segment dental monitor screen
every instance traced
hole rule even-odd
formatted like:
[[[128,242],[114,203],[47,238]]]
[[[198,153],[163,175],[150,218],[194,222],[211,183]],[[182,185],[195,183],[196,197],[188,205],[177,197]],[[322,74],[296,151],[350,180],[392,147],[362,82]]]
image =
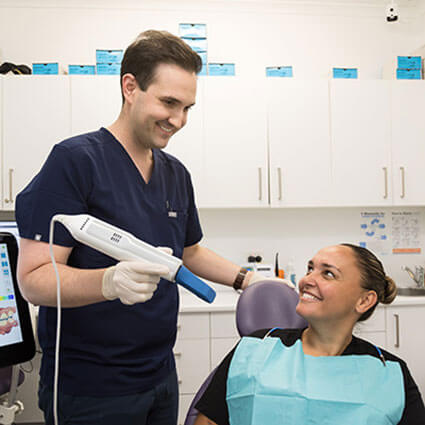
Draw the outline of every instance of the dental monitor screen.
[[[16,268],[18,248],[16,238],[10,233],[0,232],[0,342],[0,367],[20,363],[28,360],[32,358],[35,352],[35,348],[31,322],[28,305],[20,294],[16,279]]]

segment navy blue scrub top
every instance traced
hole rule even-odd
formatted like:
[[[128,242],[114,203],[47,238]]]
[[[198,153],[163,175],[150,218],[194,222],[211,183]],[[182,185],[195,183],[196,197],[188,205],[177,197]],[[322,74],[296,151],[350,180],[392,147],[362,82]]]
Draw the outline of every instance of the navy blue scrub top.
[[[105,128],[98,131],[74,137],[55,145],[40,172],[18,196],[16,203],[16,217],[21,237],[48,242],[50,218],[55,214],[89,214],[121,228],[152,245],[171,247],[176,257],[182,257],[184,247],[193,245],[200,241],[202,234],[194,199],[193,189],[189,173],[177,159],[160,150],[153,150],[154,167],[150,181],[146,183],[123,146]],[[175,367],[172,349],[175,342],[178,307],[178,291],[175,284],[162,279],[151,301],[130,306],[124,305],[118,300],[103,302],[83,307],[62,309],[62,320],[60,371],[60,388],[65,393],[92,396],[129,394],[149,389],[167,376]],[[67,265],[83,269],[103,268],[116,264],[115,260],[75,241],[62,225],[55,224],[54,244],[73,248]],[[56,322],[56,308],[41,307],[39,315],[39,340],[44,353],[40,372],[42,383],[51,386],[53,377]]]

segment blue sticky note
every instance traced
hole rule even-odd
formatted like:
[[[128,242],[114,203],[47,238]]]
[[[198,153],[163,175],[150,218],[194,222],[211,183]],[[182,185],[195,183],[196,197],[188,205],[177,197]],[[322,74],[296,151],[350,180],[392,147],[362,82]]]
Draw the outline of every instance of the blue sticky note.
[[[293,70],[292,66],[279,66],[277,67],[266,67],[266,76],[269,77],[293,77]]]
[[[207,62],[207,53],[206,51],[204,52],[197,52],[200,57],[201,57],[202,63],[202,64],[206,64]]]
[[[397,59],[397,67],[403,69],[421,69],[422,67],[422,60],[421,56],[398,56]]]
[[[96,52],[96,61],[98,64],[101,63],[121,63],[123,56],[123,51],[122,49],[112,50],[107,50],[97,49]]]
[[[211,76],[234,76],[235,74],[235,64],[231,63],[209,63],[208,66],[208,75]]]
[[[357,68],[333,68],[333,78],[358,79],[358,72]]]
[[[121,64],[117,63],[98,63],[96,66],[96,73],[99,75],[120,75],[120,70]]]
[[[59,68],[58,63],[33,63],[32,66],[32,73],[36,75],[58,75],[59,71]]]
[[[421,69],[397,69],[396,74],[397,79],[403,79],[418,80],[422,79],[422,73]]]
[[[182,24],[179,24],[179,33],[180,37],[195,38],[205,38],[207,37],[206,30],[206,24],[205,24],[180,23]]]
[[[193,50],[198,53],[201,52],[206,52],[207,50],[207,39],[205,38],[190,38],[182,37],[182,40],[188,44],[192,49]]]
[[[93,75],[97,72],[94,65],[68,65],[68,71],[69,75]]]
[[[202,76],[206,76],[207,74],[207,67],[205,63],[204,65],[203,63],[202,68],[199,74],[197,75]]]

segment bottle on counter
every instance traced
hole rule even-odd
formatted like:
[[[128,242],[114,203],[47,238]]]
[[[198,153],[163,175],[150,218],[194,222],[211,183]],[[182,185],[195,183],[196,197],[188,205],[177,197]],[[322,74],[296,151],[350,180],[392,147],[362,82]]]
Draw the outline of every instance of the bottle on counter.
[[[296,288],[297,286],[297,282],[294,264],[292,257],[289,262],[287,264],[285,271],[285,277],[293,283]]]

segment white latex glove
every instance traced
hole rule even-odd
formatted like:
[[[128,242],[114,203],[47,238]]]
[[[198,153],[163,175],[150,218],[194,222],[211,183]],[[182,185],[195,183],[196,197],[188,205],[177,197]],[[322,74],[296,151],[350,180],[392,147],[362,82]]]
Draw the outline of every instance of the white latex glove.
[[[254,272],[251,276],[250,281],[249,279],[248,286],[249,286],[258,282],[263,281],[273,281],[277,283],[280,283],[285,284],[291,288],[291,289],[295,289],[295,287],[292,283],[292,282],[286,279],[282,279],[277,277],[269,278],[271,277],[266,277],[260,273]]]
[[[102,294],[108,300],[120,299],[122,303],[129,305],[147,301],[151,299],[157,287],[161,277],[166,276],[169,272],[169,268],[163,265],[138,260],[134,261],[121,261],[116,265],[108,268],[104,273],[102,281]],[[170,255],[172,254],[171,248],[158,248]]]

